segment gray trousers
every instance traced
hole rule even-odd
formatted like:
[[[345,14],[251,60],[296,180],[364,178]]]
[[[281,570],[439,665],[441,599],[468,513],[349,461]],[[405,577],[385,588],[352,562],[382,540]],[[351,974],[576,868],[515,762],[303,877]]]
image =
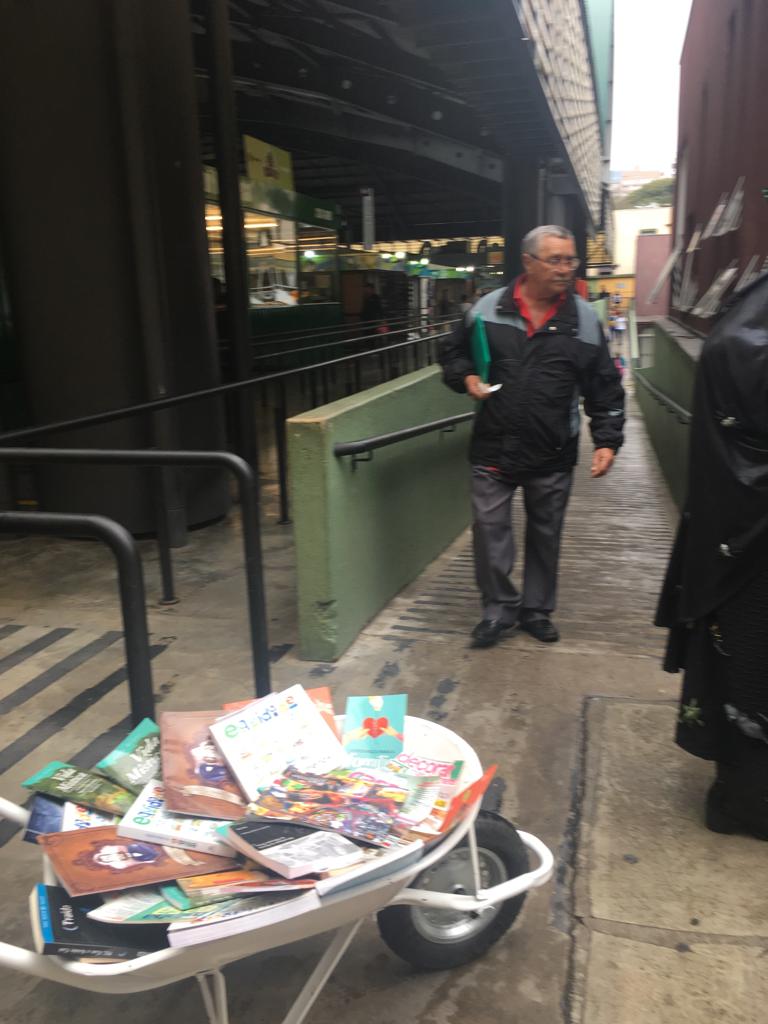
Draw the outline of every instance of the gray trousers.
[[[522,483],[526,516],[524,580],[522,595],[509,579],[515,564],[516,549],[512,516],[512,499],[517,486],[499,479],[497,474],[477,466],[472,466],[473,535],[476,579],[481,594],[485,618],[512,623],[520,617],[530,619],[547,617],[556,607],[557,575],[561,533],[572,482],[572,470],[535,477]]]

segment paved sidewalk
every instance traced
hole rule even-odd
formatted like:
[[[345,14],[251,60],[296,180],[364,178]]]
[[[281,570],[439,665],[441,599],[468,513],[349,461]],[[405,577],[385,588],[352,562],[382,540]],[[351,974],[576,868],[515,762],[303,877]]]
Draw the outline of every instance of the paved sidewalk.
[[[493,650],[469,651],[466,636],[478,617],[468,534],[463,536],[368,626],[345,656],[332,666],[297,659],[291,533],[268,514],[264,535],[274,687],[300,682],[330,684],[339,709],[349,693],[408,691],[411,712],[445,723],[472,742],[484,763],[498,762],[505,814],[556,850],[559,870],[550,886],[530,895],[514,928],[481,962],[449,973],[419,974],[392,956],[368,922],[309,1015],[309,1024],[452,1024],[459,1019],[474,1024],[678,1024],[716,1020],[755,1024],[765,1019],[768,936],[768,849],[757,841],[712,835],[701,824],[701,802],[711,770],[672,745],[677,680],[659,669],[663,635],[650,624],[676,517],[639,418],[631,417],[626,447],[608,479],[593,482],[581,466],[566,525],[559,613],[562,643],[545,647],[523,634],[512,634]],[[19,800],[19,780],[53,756],[90,763],[123,727],[127,711],[112,566],[98,546],[32,539],[0,542],[0,792]],[[181,602],[172,608],[150,607],[156,692],[163,708],[203,708],[252,693],[237,518],[192,534],[187,548],[175,554]],[[189,982],[144,995],[114,998],[79,993],[19,976],[8,977],[0,992],[0,1021],[49,1024],[75,1014],[79,1024],[206,1019],[196,988]],[[318,938],[228,968],[232,1022],[281,1020],[323,944]],[[0,829],[8,900],[1,939],[28,943],[25,896],[35,878],[35,851]],[[156,555],[143,543],[149,595],[158,595]]]

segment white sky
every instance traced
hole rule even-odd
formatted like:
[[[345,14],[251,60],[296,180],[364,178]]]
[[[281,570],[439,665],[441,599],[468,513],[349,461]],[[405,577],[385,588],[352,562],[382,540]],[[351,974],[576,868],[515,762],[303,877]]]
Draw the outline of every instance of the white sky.
[[[616,0],[612,145],[611,170],[658,170],[670,174],[676,157],[679,80],[679,64],[692,0]]]

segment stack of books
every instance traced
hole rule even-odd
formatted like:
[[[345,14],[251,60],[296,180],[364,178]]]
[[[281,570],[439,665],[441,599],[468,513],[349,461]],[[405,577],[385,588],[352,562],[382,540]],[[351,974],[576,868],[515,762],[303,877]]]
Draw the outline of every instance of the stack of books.
[[[367,883],[417,862],[425,846],[439,839],[483,792],[496,766],[467,788],[459,788],[462,761],[437,761],[418,751],[404,750],[406,694],[351,697],[346,704],[343,733],[339,732],[328,687],[309,690],[297,685],[260,699],[229,704],[212,711],[163,712],[158,725],[145,719],[113,752],[88,771],[62,762],[51,762],[22,784],[35,792],[25,839],[41,845],[61,885],[36,887],[30,897],[35,945],[39,952],[98,963],[138,957],[168,946],[185,946],[265,926],[320,907],[323,896]]]

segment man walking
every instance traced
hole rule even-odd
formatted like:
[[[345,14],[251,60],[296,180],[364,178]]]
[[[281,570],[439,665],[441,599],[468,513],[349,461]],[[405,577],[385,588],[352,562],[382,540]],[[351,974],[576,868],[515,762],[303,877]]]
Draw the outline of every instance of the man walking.
[[[541,642],[556,642],[560,637],[550,617],[556,605],[557,574],[561,532],[578,452],[579,430],[579,397],[583,396],[594,445],[591,475],[599,478],[608,472],[623,439],[624,393],[598,319],[589,304],[571,292],[573,276],[578,265],[573,234],[560,226],[548,225],[531,230],[521,243],[524,274],[509,285],[485,295],[464,317],[441,354],[445,383],[460,394],[465,392],[481,402],[471,441],[473,528],[476,579],[482,596],[483,617],[472,632],[473,647],[489,647],[517,624]],[[511,512],[513,494],[522,487],[526,514],[524,581],[521,593],[510,580],[516,554]]]

